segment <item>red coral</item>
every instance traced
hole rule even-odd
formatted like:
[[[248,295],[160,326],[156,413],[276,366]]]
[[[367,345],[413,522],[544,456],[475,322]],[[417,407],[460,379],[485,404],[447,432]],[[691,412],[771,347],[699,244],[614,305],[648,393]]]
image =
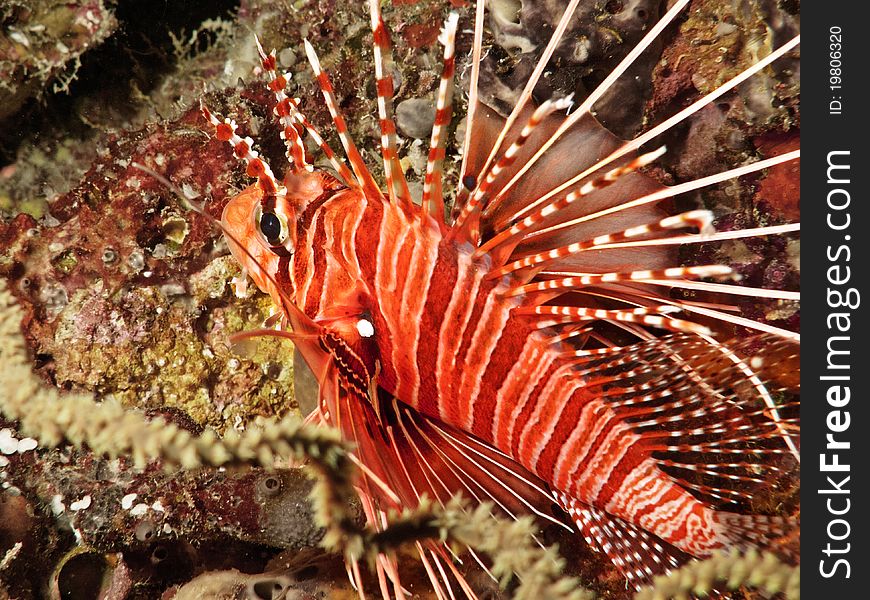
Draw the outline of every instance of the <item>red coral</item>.
[[[403,37],[412,48],[420,48],[429,46],[435,43],[438,38],[440,30],[440,21],[434,21],[429,23],[409,25],[402,32]]]
[[[793,160],[775,166],[769,169],[766,176],[760,180],[754,198],[756,203],[765,203],[769,211],[776,219],[787,222],[798,221],[800,216],[800,160]],[[754,140],[755,145],[764,158],[768,158],[799,149],[800,145],[800,136],[799,131],[791,131],[786,133],[771,133],[760,136]]]

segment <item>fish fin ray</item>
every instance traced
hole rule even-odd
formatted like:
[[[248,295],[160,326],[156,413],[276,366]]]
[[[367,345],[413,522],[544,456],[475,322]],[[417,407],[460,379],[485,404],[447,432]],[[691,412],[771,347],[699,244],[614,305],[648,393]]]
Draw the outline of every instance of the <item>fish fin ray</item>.
[[[675,334],[624,347],[603,348],[599,352],[576,350],[578,375],[586,377],[589,390],[607,401],[609,407],[641,437],[663,471],[700,499],[708,502],[746,504],[757,494],[783,482],[799,460],[798,403],[787,400],[795,390],[795,370],[799,371],[799,345],[769,334],[762,334],[724,344],[693,335]]]
[[[455,56],[455,41],[458,23],[458,14],[454,12],[450,14],[444,25],[440,39],[444,45],[443,66],[437,96],[435,118],[431,135],[421,202],[424,213],[432,213],[439,222],[444,222],[445,208],[443,201],[443,186],[442,181],[447,131],[452,115],[452,103],[456,57]]]
[[[393,75],[389,72],[393,64],[390,37],[380,12],[380,0],[369,0],[372,33],[379,120],[381,132],[381,147],[388,195],[392,202],[398,202],[407,208],[411,203],[410,191],[398,158],[396,128],[393,116],[392,101],[394,92]]]
[[[325,102],[333,120],[337,132],[357,181],[367,195],[373,198],[380,198],[382,194],[366,165],[359,151],[350,136],[345,119],[340,113],[332,84],[327,73],[323,70],[314,48],[308,40],[304,40],[306,54],[322,93]]]
[[[638,526],[573,498],[562,495],[560,500],[588,544],[598,551],[606,555],[614,565],[637,590],[656,575],[667,573],[691,559],[690,555],[667,543]]]

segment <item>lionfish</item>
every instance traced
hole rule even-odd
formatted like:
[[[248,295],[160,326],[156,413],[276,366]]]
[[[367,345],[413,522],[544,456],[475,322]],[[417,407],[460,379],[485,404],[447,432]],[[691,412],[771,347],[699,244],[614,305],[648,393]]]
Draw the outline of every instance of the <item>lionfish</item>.
[[[790,528],[786,518],[726,511],[729,504],[745,504],[799,461],[796,419],[768,387],[770,364],[797,356],[798,334],[733,314],[720,303],[679,299],[670,290],[689,289],[720,298],[733,294],[792,299],[796,294],[711,281],[733,275],[725,265],[676,266],[679,245],[797,232],[797,224],[715,233],[709,210],[669,214],[658,206],[664,200],[799,158],[798,150],[669,187],[640,172],[665,151],[640,149],[799,45],[796,37],[716,89],[630,141],[622,141],[597,122],[591,108],[690,2],[677,0],[591,94],[576,106],[568,98],[535,102],[532,95],[580,0],[571,0],[517,102],[506,118],[484,103],[478,93],[486,3],[476,4],[466,129],[456,197],[445,198],[442,178],[446,133],[451,120],[458,16],[451,13],[442,30],[443,64],[421,202],[414,203],[399,160],[393,116],[390,40],[376,0],[369,0],[385,189],[379,187],[350,136],[329,78],[307,39],[304,47],[347,158],[338,157],[286,90],[288,76],[277,72],[275,55],[257,45],[282,131],[289,168],[281,181],[234,123],[201,107],[217,138],[228,142],[256,182],[226,204],[221,221],[230,249],[254,282],[278,306],[284,335],[291,338],[320,383],[319,404],[309,420],[337,428],[353,444],[360,471],[357,487],[370,526],[382,528],[390,511],[416,507],[424,496],[443,503],[458,493],[510,516],[532,514],[544,521],[569,523],[634,585],[720,548],[766,546]],[[453,596],[447,574],[452,572],[466,594],[473,595],[444,548],[434,543],[416,546],[438,598]],[[403,596],[395,558],[382,557],[376,564],[382,593]],[[335,173],[313,168],[303,138],[306,134],[322,150]],[[756,332],[741,340],[720,340],[723,322]],[[349,570],[355,585],[362,586],[358,565]]]

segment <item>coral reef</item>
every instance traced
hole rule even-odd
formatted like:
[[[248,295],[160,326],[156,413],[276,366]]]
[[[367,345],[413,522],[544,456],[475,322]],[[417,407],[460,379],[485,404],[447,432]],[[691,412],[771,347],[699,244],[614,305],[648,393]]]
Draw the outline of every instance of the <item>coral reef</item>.
[[[343,523],[344,529],[327,530],[326,542],[336,549],[341,538],[358,553],[388,543],[362,532],[346,479],[316,486],[314,507],[307,500],[313,482],[285,460],[320,455],[322,475],[346,474],[340,445],[330,435],[301,428],[296,420],[316,399],[316,387],[291,357],[291,345],[271,339],[234,345],[231,334],[259,326],[270,314],[269,300],[256,293],[237,298],[230,281],[240,275],[215,227],[135,165],[160,172],[217,218],[226,200],[248,183],[229,149],[206,134],[195,103],[201,97],[216,110],[235,119],[275,166],[283,164],[283,148],[269,114],[271,100],[257,79],[252,32],[275,49],[307,116],[326,133],[329,119],[303,57],[302,39],[311,40],[330,72],[353,136],[377,174],[380,164],[368,16],[363,3],[327,0],[195,2],[154,15],[131,1],[13,2],[0,9],[0,272],[22,313],[3,311],[2,382],[19,386],[14,398],[4,398],[0,423],[0,597],[60,597],[76,585],[93,593],[79,597],[151,598],[165,592],[181,598],[240,592],[252,598],[287,592],[353,598],[339,557],[306,549],[322,540],[321,525]],[[596,108],[603,123],[625,136],[667,116],[780,43],[799,23],[782,2],[737,2],[732,13],[715,0],[696,0],[687,15]],[[666,141],[670,151],[653,175],[668,184],[790,150],[799,142],[798,63],[792,59],[708,109]],[[460,11],[459,61],[470,47],[469,4],[460,0],[396,0],[383,9],[393,36],[402,161],[418,194],[425,162],[427,129],[440,69],[440,50],[435,43],[443,16],[452,8]],[[585,1],[537,95],[585,93],[629,50],[665,2],[635,0],[620,2]],[[559,1],[494,1],[486,40],[485,93],[500,108],[510,105],[559,15]],[[791,162],[761,176],[721,186],[685,201],[714,209],[720,230],[794,220],[798,210],[797,167]],[[771,239],[695,248],[689,257],[734,265],[748,284],[797,289],[799,243]],[[413,535],[448,534],[494,553],[502,547],[519,547],[523,527],[482,535],[460,511],[403,516],[414,521]],[[583,582],[604,598],[627,598],[622,578],[585,548],[569,547]],[[543,585],[568,586],[549,570],[555,563],[535,548],[505,559],[505,573],[541,561],[542,579],[529,578],[528,596],[555,597]],[[754,300],[743,311],[793,329],[799,318],[795,304]],[[454,126],[463,127],[464,98],[457,85]],[[669,582],[655,598],[687,593]],[[456,186],[456,173],[448,160],[446,187]],[[167,473],[170,465],[208,469]],[[784,505],[793,507],[795,493],[787,490]],[[451,138],[446,151],[456,157],[457,145]]]
[[[74,80],[84,52],[102,42],[116,30],[117,22],[111,9],[101,0],[82,0],[71,2],[60,2],[53,0],[26,2],[13,0],[4,3],[0,11],[0,20],[3,24],[3,34],[0,38],[0,121],[18,111],[26,100],[41,93],[47,86],[52,85],[52,92],[66,91]]]

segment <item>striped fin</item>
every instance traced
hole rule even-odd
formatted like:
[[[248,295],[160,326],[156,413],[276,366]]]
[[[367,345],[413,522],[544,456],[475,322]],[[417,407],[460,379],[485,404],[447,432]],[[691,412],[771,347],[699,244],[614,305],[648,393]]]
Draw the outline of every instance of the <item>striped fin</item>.
[[[688,561],[692,557],[684,552],[652,535],[641,527],[602,511],[561,493],[558,498],[589,545],[606,555],[616,567],[626,578],[631,586],[638,589],[656,575],[667,573]]]
[[[411,202],[410,193],[398,157],[396,139],[396,127],[392,115],[392,98],[394,93],[392,75],[388,72],[392,62],[390,38],[380,12],[380,0],[369,0],[375,69],[379,123],[381,131],[381,145],[388,195],[392,202],[399,202],[407,208]]]
[[[789,386],[788,374],[799,369],[799,352],[797,344],[766,334],[744,339],[725,348],[712,345],[702,338],[690,335],[664,337],[628,347],[607,349],[603,354],[580,354],[578,376],[587,373],[590,390],[606,400],[610,408],[639,434],[650,451],[656,454],[660,468],[705,499],[715,502],[741,503],[751,498],[753,494],[781,480],[790,470],[783,467],[798,444],[796,407],[791,404],[772,403],[769,392]]]
[[[287,105],[286,110],[287,114],[292,114],[294,119],[303,127],[312,139],[318,146],[337,173],[347,186],[359,189],[359,185],[356,181],[351,171],[343,160],[338,157],[316,128],[304,114],[299,109],[299,98],[286,98]],[[281,104],[275,108],[281,115],[285,111]]]
[[[658,150],[638,157],[626,165],[611,170],[599,177],[591,180],[578,189],[573,191],[560,200],[551,203],[526,215],[531,210],[532,206],[518,213],[514,218],[522,220],[509,227],[503,226],[497,235],[488,240],[478,249],[477,253],[482,254],[515,237],[523,234],[537,225],[543,222],[545,218],[598,190],[605,188],[618,181],[620,177],[636,171],[641,168],[651,163],[664,153],[665,148],[663,147]]]
[[[669,319],[648,318],[632,319],[636,312],[669,305],[687,315],[683,322],[700,322],[696,333],[730,333],[744,327],[798,340],[795,333],[739,315],[729,295],[756,295],[773,299],[797,300],[798,292],[769,290],[701,281],[691,274],[655,279],[623,279],[618,273],[671,272],[682,267],[677,256],[678,244],[719,241],[738,236],[780,235],[798,230],[798,225],[778,225],[718,234],[708,228],[696,235],[663,235],[671,219],[658,205],[671,198],[800,158],[798,150],[669,187],[657,183],[639,171],[659,157],[664,148],[637,156],[636,152],[799,46],[800,36],[795,37],[698,100],[630,141],[622,141],[601,126],[591,113],[594,105],[687,7],[689,0],[676,0],[609,75],[568,116],[545,115],[532,131],[522,128],[541,107],[532,106],[529,93],[550,57],[551,44],[558,43],[559,28],[572,11],[570,4],[514,109],[505,120],[477,100],[477,77],[472,76],[473,113],[468,128],[462,171],[462,183],[453,212],[456,218],[451,236],[478,244],[474,258],[489,256],[495,265],[488,278],[512,277],[514,297],[538,293],[537,302],[611,312],[609,322],[641,339],[650,334],[647,328],[669,323]],[[702,290],[704,301],[671,296],[670,289]],[[544,289],[555,273],[562,276],[562,285]],[[612,336],[596,326],[595,334]],[[582,276],[588,281],[572,288]]]
[[[347,185],[355,186],[356,184],[350,171],[344,162],[337,158],[334,152],[322,137],[314,126],[299,110],[299,99],[287,97],[285,90],[290,74],[278,75],[276,68],[276,58],[274,49],[267,56],[260,42],[259,38],[255,36],[256,43],[262,66],[269,79],[268,87],[276,96],[276,105],[272,112],[279,120],[282,126],[281,136],[287,149],[286,154],[292,170],[313,171],[313,165],[308,163],[304,144],[294,122],[298,122],[320,148],[338,174]]]
[[[276,97],[277,105],[273,112],[279,118],[282,128],[281,136],[285,143],[287,157],[292,171],[304,170],[313,172],[313,166],[307,161],[304,144],[293,122],[292,109],[285,91],[289,74],[278,74],[276,68],[276,55],[273,49],[267,56],[260,42],[259,38],[255,36],[255,40],[262,67],[269,79],[268,87]]]
[[[381,192],[368,170],[362,157],[349,134],[346,121],[339,111],[332,84],[327,74],[322,68],[314,48],[308,40],[304,40],[306,54],[319,85],[328,109],[353,171],[359,184],[368,195],[373,198],[380,197]]]
[[[461,231],[473,213],[479,210],[485,203],[497,179],[514,164],[522,148],[534,133],[543,120],[556,111],[568,108],[571,102],[570,97],[554,101],[547,100],[538,107],[534,109],[516,138],[478,183],[472,194],[464,205],[454,224],[454,231]],[[479,243],[479,233],[474,233],[467,236],[475,242],[475,244]]]
[[[697,210],[666,218],[654,223],[635,226],[618,232],[601,234],[590,239],[579,241],[544,252],[540,252],[512,262],[490,272],[487,277],[491,279],[499,278],[513,272],[545,264],[565,258],[575,254],[602,246],[614,244],[668,230],[689,227],[696,227],[704,233],[708,233],[712,215],[709,211]]]
[[[506,297],[533,293],[567,289],[576,289],[588,286],[624,281],[663,282],[682,279],[730,275],[734,271],[729,267],[722,265],[706,265],[708,266],[679,267],[657,270],[638,270],[622,272],[613,272],[598,274],[579,274],[575,276],[542,280],[537,282],[516,287],[505,293]]]
[[[679,0],[650,30],[630,53],[572,114],[564,118],[552,119],[541,130],[542,134],[527,145],[527,150],[516,162],[515,168],[504,173],[506,180],[488,202],[490,214],[493,206],[498,205],[500,212],[525,206],[547,190],[570,179],[598,161],[602,155],[618,150],[622,142],[604,130],[590,114],[591,105],[606,92],[614,82],[661,33],[664,29],[688,4],[688,0]],[[487,159],[483,162],[469,158],[468,165],[463,165],[462,181],[472,183],[472,190],[485,178],[499,150],[518,135],[515,122],[520,115],[528,112],[531,94],[561,38],[577,5],[576,0],[568,5],[515,107],[491,142],[483,135],[477,135],[466,148],[467,153],[484,153],[491,148]],[[456,206],[464,206],[469,193],[462,189],[457,199]],[[532,165],[538,166],[531,177],[521,177]],[[572,160],[564,161],[564,156],[571,156]],[[486,230],[486,223],[482,223],[481,229]]]
[[[525,182],[531,177],[524,177],[525,173],[537,164],[536,171],[544,175],[541,187],[554,184],[556,180],[571,180],[571,176],[561,171],[554,171],[539,163],[542,159],[552,165],[552,157],[557,156],[573,146],[575,150],[568,155],[576,156],[580,145],[573,143],[565,145],[566,137],[570,137],[579,131],[591,129],[595,121],[591,114],[591,110],[595,102],[607,92],[613,84],[661,34],[664,30],[681,12],[689,4],[689,0],[678,0],[669,9],[654,25],[628,54],[589,95],[572,114],[565,119],[552,131],[551,135],[535,148],[534,154],[523,161],[507,183],[493,200],[494,204],[511,204],[518,202],[525,204],[535,199],[536,195],[516,189],[516,184]],[[574,170],[584,177],[598,169],[581,169]],[[622,145],[614,136],[612,140],[615,150]],[[511,200],[503,197],[509,193]],[[606,152],[606,147],[598,146]],[[599,162],[594,158],[593,164]]]
[[[460,167],[460,184],[452,207],[454,211],[462,206],[467,198],[467,194],[474,188],[475,174],[481,166],[484,159],[482,152],[472,151],[477,148],[484,147],[492,147],[491,143],[484,143],[484,125],[488,120],[478,111],[485,110],[491,112],[479,99],[479,79],[482,54],[485,8],[485,1],[477,0],[475,9],[474,32],[471,57],[471,71],[466,119],[467,123],[466,131],[462,146],[462,159]]]
[[[246,163],[248,176],[256,179],[258,185],[266,196],[278,194],[282,187],[275,177],[269,165],[259,155],[257,151],[253,149],[253,140],[249,137],[241,138],[237,133],[237,125],[234,120],[226,118],[222,121],[215,116],[201,101],[200,110],[202,114],[214,128],[217,139],[227,142],[232,146],[234,155]]]
[[[452,101],[455,67],[455,41],[458,18],[457,13],[451,13],[446,22],[440,38],[444,47],[443,66],[436,103],[436,114],[431,137],[422,197],[423,212],[434,214],[438,220],[443,222],[445,209],[442,197],[442,165],[445,151],[446,131],[452,116]]]
[[[397,410],[404,410],[406,419],[414,429],[408,432],[415,433],[428,444],[427,454],[434,453],[447,463],[466,489],[457,490],[466,495],[471,494],[476,500],[492,502],[504,514],[513,519],[525,514],[531,514],[541,521],[564,526],[562,515],[553,513],[549,495],[549,486],[517,464],[512,458],[482,441],[462,431],[416,414],[405,408],[401,409],[397,406]]]
[[[521,93],[516,105],[502,125],[492,142],[484,141],[481,131],[475,128],[474,113],[479,111],[479,102],[473,102],[477,95],[479,68],[472,73],[472,97],[470,103],[468,134],[464,148],[466,158],[462,161],[461,182],[471,181],[472,185],[465,185],[459,189],[453,209],[462,209],[468,197],[468,192],[473,191],[478,183],[484,179],[499,150],[508,138],[511,131],[515,131],[514,124],[528,108],[532,93],[547,65],[551,56],[558,46],[580,1],[570,0],[563,13],[539,61]],[[474,28],[482,35],[483,23],[483,0],[479,4]],[[479,65],[481,41],[475,36],[473,58],[475,65]]]
[[[797,444],[798,406],[782,401],[768,407],[764,391],[785,391],[791,370],[799,368],[796,344],[770,335],[755,336],[732,344],[726,352],[697,335],[682,334],[658,338],[626,347],[603,348],[601,353],[578,353],[575,376],[584,378],[587,391],[607,406],[636,437],[630,445],[642,448],[646,458],[624,461],[599,456],[583,465],[572,463],[570,469],[579,469],[581,480],[564,479],[566,488],[555,495],[590,543],[606,554],[633,585],[639,585],[694,556],[704,557],[717,548],[767,547],[797,526],[789,518],[723,511],[722,506],[752,511],[759,496],[795,483],[790,443]],[[595,443],[605,448],[615,429],[598,426]],[[597,483],[590,487],[580,481]],[[755,377],[745,375],[748,368]]]
[[[560,495],[560,500],[588,544],[608,557],[627,580],[630,586],[637,590],[646,585],[657,575],[669,573],[691,559],[690,555],[652,535],[641,527],[564,495]],[[741,515],[722,512],[715,514],[723,536],[730,540],[730,547],[745,548],[759,545],[764,546],[771,540],[782,536],[785,532],[783,519],[754,515]],[[704,597],[719,598],[729,597],[715,592]]]
[[[627,310],[609,310],[570,306],[559,306],[545,305],[520,308],[515,311],[516,315],[539,316],[554,316],[567,317],[562,322],[568,323],[579,321],[601,320],[608,321],[635,322],[671,331],[703,334],[708,335],[712,332],[706,327],[693,322],[673,318],[665,315],[679,309],[671,305],[638,308]]]
[[[362,471],[357,486],[370,525],[380,530],[386,523],[381,516],[391,510],[399,511],[418,506],[424,496],[443,505],[460,493],[473,504],[480,502],[492,502],[496,514],[513,518],[528,514],[536,515],[540,520],[570,529],[565,515],[553,501],[553,493],[546,484],[517,464],[508,456],[469,434],[423,415],[403,404],[379,387],[372,387],[378,398],[363,396],[334,380],[322,386],[320,414],[324,423],[339,427],[344,437],[356,444],[355,461]],[[455,598],[451,581],[469,598],[475,597],[474,592],[456,568],[449,552],[437,544],[428,541],[416,547],[438,598]],[[401,585],[388,557],[382,557],[377,567],[381,591],[390,587],[397,596]],[[351,564],[351,579],[361,586],[359,575]],[[484,561],[473,555],[483,570],[487,570]]]
[[[501,514],[513,518],[527,514],[534,514],[541,520],[560,525],[565,524],[560,514],[553,515],[550,489],[545,483],[522,467],[507,455],[468,433],[424,416],[380,390],[382,402],[380,411],[386,434],[397,451],[398,461],[403,465],[396,471],[404,474],[407,485],[415,490],[415,496],[424,494],[445,504],[458,493],[473,501],[492,503]],[[419,498],[404,498],[412,507]]]
[[[733,78],[653,128],[629,142],[622,143],[604,158],[595,162],[587,168],[532,202],[529,206],[535,206],[581,182],[585,178],[636,150],[694,114],[792,50],[800,43],[800,36],[796,36]],[[502,190],[501,194],[505,194],[510,190],[514,190],[511,195],[519,195],[513,186],[522,182],[526,173],[548,153],[559,138],[584,116],[584,108],[587,113],[591,108],[588,98],[574,114],[574,118],[568,121],[539,149],[537,153],[518,170]],[[641,45],[656,32],[660,25],[669,21],[688,3],[682,0],[671,8],[668,12],[645,37]],[[614,75],[620,74],[621,63],[589,98],[598,98],[597,92],[614,79]],[[633,50],[623,62],[637,57]]]
[[[578,226],[620,214],[627,214],[634,210],[669,198],[763,170],[770,167],[799,158],[799,151],[794,151],[713,175],[670,187],[661,187],[650,193],[637,196],[634,200],[620,202],[609,206],[602,206],[601,202],[594,203],[586,202],[582,213],[578,216],[560,214],[558,224],[547,223],[545,227],[539,228],[525,236],[524,241],[537,244],[547,243],[540,238],[552,238],[554,233],[561,232],[567,234],[578,229]],[[573,203],[562,201],[552,205],[566,207]],[[509,227],[507,223],[495,227]],[[536,220],[534,225],[540,224],[542,220]]]

